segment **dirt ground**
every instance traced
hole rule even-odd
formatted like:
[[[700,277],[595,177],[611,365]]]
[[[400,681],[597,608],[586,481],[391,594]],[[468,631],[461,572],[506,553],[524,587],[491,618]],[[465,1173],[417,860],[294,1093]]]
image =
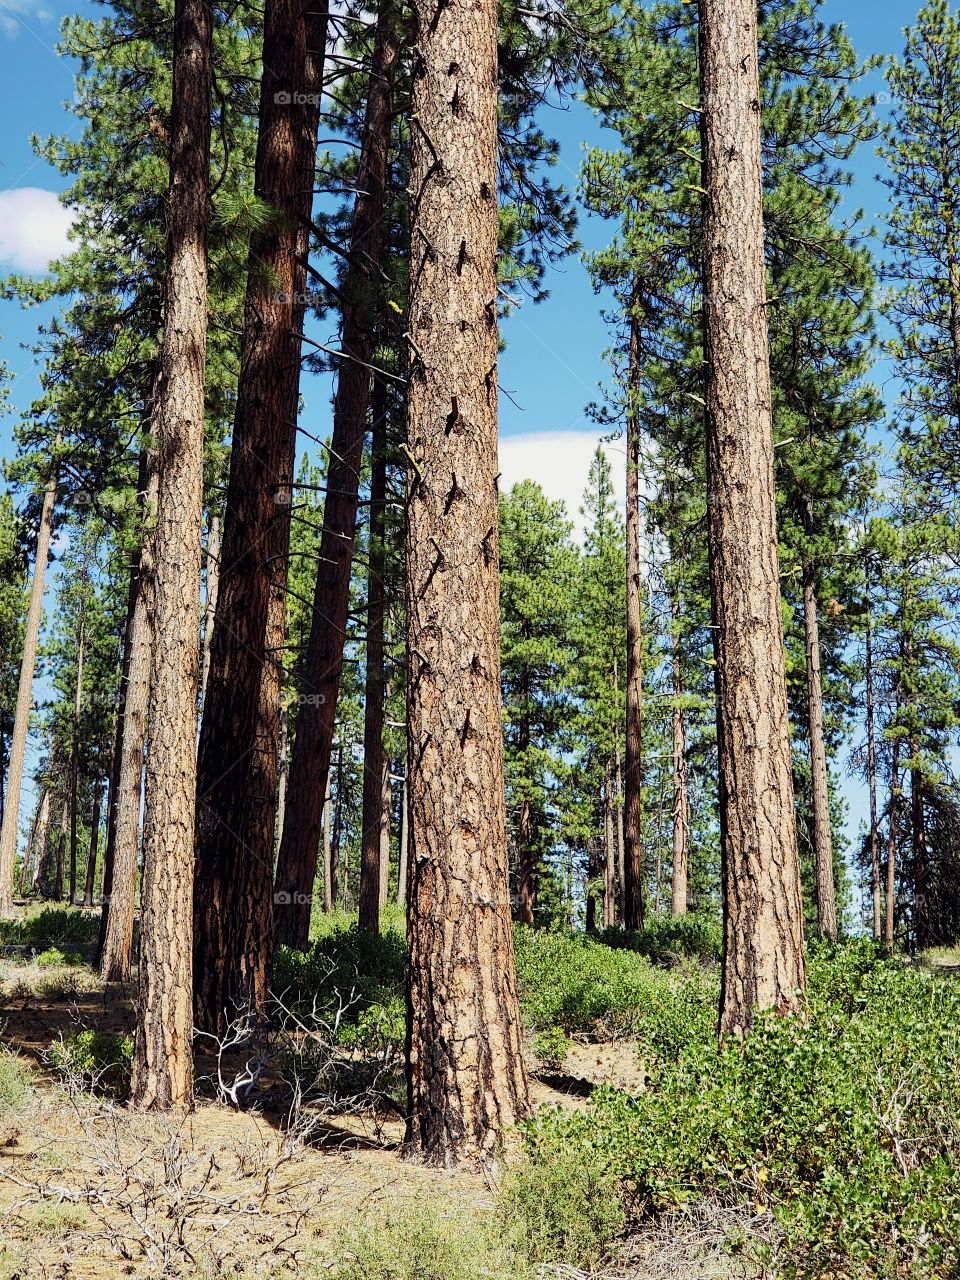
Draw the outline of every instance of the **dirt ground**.
[[[139,1116],[80,1087],[67,1088],[53,1076],[45,1055],[59,1035],[81,1026],[121,1034],[133,1031],[133,990],[115,986],[105,990],[87,966],[42,969],[35,965],[0,959],[0,1042],[38,1068],[37,1085],[28,1102],[13,1111],[0,1132],[0,1280],[103,1280],[119,1276],[220,1275],[238,1258],[255,1275],[296,1274],[311,1258],[321,1265],[339,1231],[428,1197],[461,1213],[490,1213],[495,1190],[488,1176],[466,1170],[449,1173],[421,1166],[401,1157],[402,1121],[390,1108],[324,1111],[304,1107],[291,1129],[285,1105],[276,1111],[269,1089],[259,1109],[244,1110],[204,1097],[187,1119]],[[573,1044],[562,1074],[544,1074],[531,1056],[532,1091],[536,1106],[585,1107],[592,1085],[609,1080],[630,1091],[644,1087],[636,1043],[625,1041],[608,1044]]]

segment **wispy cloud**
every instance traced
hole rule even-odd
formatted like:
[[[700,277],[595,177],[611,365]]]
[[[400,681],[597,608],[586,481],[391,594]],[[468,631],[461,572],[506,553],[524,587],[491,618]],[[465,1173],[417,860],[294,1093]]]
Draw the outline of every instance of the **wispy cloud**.
[[[0,33],[12,36],[22,31],[24,26],[24,20],[37,21],[45,23],[54,21],[55,13],[46,0],[0,0]]]

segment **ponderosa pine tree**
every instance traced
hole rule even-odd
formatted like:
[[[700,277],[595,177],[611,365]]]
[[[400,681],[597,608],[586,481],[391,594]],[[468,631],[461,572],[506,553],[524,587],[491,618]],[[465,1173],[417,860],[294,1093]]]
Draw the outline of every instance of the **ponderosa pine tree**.
[[[138,1021],[131,1084],[131,1103],[140,1110],[168,1110],[192,1105],[192,940],[193,860],[196,794],[196,734],[199,675],[198,629],[200,600],[207,308],[207,240],[209,215],[213,13],[207,0],[177,0],[174,16],[173,83],[164,319],[155,420],[159,475],[156,527],[156,599],[150,711],[153,728],[146,777]]]
[[[498,1143],[528,1114],[529,1104],[514,966],[505,821],[498,606],[499,556],[497,480],[497,5],[457,0],[441,9],[420,0],[414,6],[417,63],[411,107],[411,249],[409,443],[411,461],[406,572],[409,670],[408,781],[411,829],[408,904],[408,1142],[422,1157],[443,1164],[492,1155]]]
[[[761,168],[760,98],[756,9],[750,0],[699,0],[704,207],[703,264],[708,515],[716,670],[721,829],[724,866],[724,956],[720,1024],[723,1034],[739,1034],[751,1027],[754,1009],[794,1010],[805,985],[802,912],[784,662],[774,486],[770,375],[767,330]]]
[[[301,350],[317,140],[327,27],[326,13],[304,0],[271,0],[265,11],[255,195],[263,205],[263,224],[251,238],[240,371],[219,567],[217,602],[199,743],[194,908],[194,996],[196,1024],[205,1031],[217,1033],[236,1012],[263,1008],[267,995],[273,931],[273,873],[287,565],[299,395]]]

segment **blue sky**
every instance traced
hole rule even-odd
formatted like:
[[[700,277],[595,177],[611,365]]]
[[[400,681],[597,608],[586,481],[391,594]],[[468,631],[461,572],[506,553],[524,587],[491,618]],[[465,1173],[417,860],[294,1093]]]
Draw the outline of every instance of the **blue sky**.
[[[501,385],[509,395],[501,398],[501,467],[507,484],[525,476],[538,480],[552,496],[563,497],[574,516],[598,434],[585,412],[605,374],[602,352],[608,341],[597,300],[581,263],[575,257],[550,273],[550,298],[538,307],[528,303],[505,324],[507,347],[500,370]],[[77,136],[83,125],[64,108],[73,95],[74,66],[55,52],[59,22],[66,13],[96,13],[101,7],[83,0],[0,0],[0,118],[5,122],[0,138],[0,271],[42,269],[44,255],[62,246],[66,223],[52,196],[65,185],[60,176],[32,153],[30,135],[63,132]],[[902,26],[911,21],[921,0],[825,0],[824,18],[846,24],[860,57],[902,52]],[[25,409],[38,392],[38,372],[33,356],[21,346],[32,341],[48,307],[24,313],[16,303],[0,301],[0,355],[15,377],[10,397],[15,411]],[[543,125],[562,144],[557,175],[573,188],[583,145],[599,141],[603,133],[581,105],[545,109]],[[876,218],[888,203],[888,191],[875,180],[881,164],[868,145],[853,160],[854,184],[844,195],[845,204]],[[323,380],[310,379],[305,386],[308,430],[322,437],[329,427],[329,387]],[[603,245],[610,229],[598,219],[585,219],[578,232],[585,248]],[[847,793],[851,803],[850,830],[854,835],[864,809],[861,789],[851,784]],[[11,418],[0,419],[0,458],[10,450]],[[891,402],[897,391],[881,364],[874,376]],[[864,91],[881,92],[885,86],[880,70],[865,80]]]

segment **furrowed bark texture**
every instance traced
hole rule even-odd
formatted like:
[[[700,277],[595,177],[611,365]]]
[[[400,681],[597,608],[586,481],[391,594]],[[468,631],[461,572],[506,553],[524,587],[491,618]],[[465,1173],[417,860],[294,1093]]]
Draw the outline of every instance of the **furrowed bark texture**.
[[[642,794],[643,778],[643,581],[640,557],[640,424],[635,404],[631,404],[627,419],[626,540],[626,615],[627,637],[625,757],[623,821],[624,833],[624,928],[642,929],[644,916],[643,887]],[[639,321],[633,316],[630,323],[629,354],[630,386],[632,391],[639,383]]]
[[[408,623],[410,860],[408,886],[408,1140],[415,1153],[441,1164],[493,1156],[499,1142],[529,1111],[513,953],[505,812],[499,647],[499,566],[497,476],[497,340],[495,263],[497,248],[497,10],[494,0],[456,0],[438,9],[432,0],[417,0],[413,71],[411,178],[412,203],[410,445],[412,459],[406,578]]]
[[[207,327],[207,247],[212,66],[212,10],[206,0],[177,0],[174,13],[173,104],[167,231],[166,301],[155,426],[159,473],[156,531],[156,641],[152,669],[150,712],[151,738],[147,764],[138,1025],[134,1049],[131,1104],[141,1110],[166,1110],[193,1105],[191,991],[193,858],[196,787],[196,737],[198,688],[205,360]]]
[[[819,935],[835,940],[838,932],[831,824],[829,806],[829,784],[825,737],[818,610],[812,565],[804,564],[803,579],[804,620],[808,706],[808,736],[811,777],[811,801]]]
[[[141,801],[155,627],[155,521],[159,480],[156,454],[146,445],[141,452],[139,490],[142,509],[143,533],[137,563],[130,580],[123,670],[121,674],[121,719],[115,751],[113,798],[108,821],[103,890],[104,899],[99,956],[100,977],[105,981],[127,982],[131,977]]]
[[[283,639],[306,272],[326,31],[326,9],[307,0],[270,0],[266,9],[255,190],[276,213],[276,221],[251,239],[240,375],[221,547],[217,602],[199,746],[194,921],[195,1018],[201,1030],[218,1033],[235,1014],[262,1009],[267,996],[274,927],[273,891]]]
[[[53,474],[44,490],[29,602],[24,631],[24,638],[5,792],[2,824],[0,828],[0,915],[9,915],[13,908],[13,886],[18,834],[19,813],[29,729],[33,682],[36,665],[47,565],[53,526],[53,516],[56,492],[56,475]]]
[[[394,73],[400,50],[393,5],[386,0],[379,12],[357,178],[357,195],[350,232],[350,263],[344,283],[341,345],[345,355],[339,369],[327,478],[319,564],[296,735],[291,756],[288,809],[278,857],[276,884],[279,899],[287,903],[278,911],[277,940],[298,948],[306,948],[322,820],[322,802],[329,770],[346,631],[363,446],[366,426],[376,319],[377,282],[383,237],[382,223],[389,163]]]
[[[704,177],[703,281],[705,321],[708,524],[718,720],[719,787],[724,897],[724,957],[720,1025],[722,1034],[743,1032],[751,1025],[754,1007],[793,1011],[805,984],[802,908],[791,766],[774,493],[770,382],[765,297],[756,4],[751,0],[700,0],[700,48]]]

